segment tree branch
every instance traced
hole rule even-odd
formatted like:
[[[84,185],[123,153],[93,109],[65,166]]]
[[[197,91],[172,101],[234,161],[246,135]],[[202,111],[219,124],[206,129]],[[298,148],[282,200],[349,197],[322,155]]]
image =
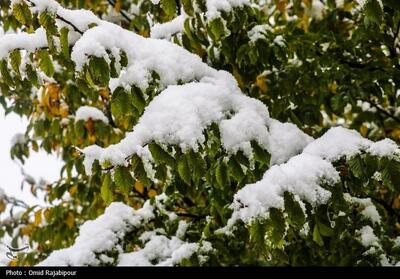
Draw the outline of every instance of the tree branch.
[[[391,118],[397,122],[400,123],[400,118],[392,114],[384,109],[374,102],[370,100],[363,100],[367,102],[374,107],[381,113],[389,117],[390,118]]]
[[[82,34],[85,33],[78,28],[71,22],[68,20],[67,20],[56,13],[56,18],[62,21],[72,27],[74,31],[78,32],[80,35],[84,35]],[[26,0],[32,7],[36,7],[36,4],[34,3],[30,0]]]
[[[118,12],[129,22],[131,21],[131,19],[122,9]],[[114,8],[116,3],[111,0],[107,0],[109,4],[113,6]]]

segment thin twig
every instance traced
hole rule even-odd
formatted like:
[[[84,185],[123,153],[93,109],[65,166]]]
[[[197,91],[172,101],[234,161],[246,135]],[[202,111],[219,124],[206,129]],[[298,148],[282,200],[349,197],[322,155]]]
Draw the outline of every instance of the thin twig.
[[[397,122],[400,123],[400,118],[392,114],[384,109],[374,102],[370,100],[363,100],[365,101],[372,105],[374,107],[380,112],[391,118]]]
[[[118,12],[129,22],[131,21],[131,19],[122,9]],[[114,8],[116,3],[111,0],[107,0],[109,4],[113,6]]]
[[[56,18],[71,26],[74,30],[75,31],[82,35],[83,35],[84,32],[82,31],[78,28],[71,22],[68,20],[67,20],[56,13]],[[31,6],[36,7],[36,4],[34,3],[30,0],[26,0]]]

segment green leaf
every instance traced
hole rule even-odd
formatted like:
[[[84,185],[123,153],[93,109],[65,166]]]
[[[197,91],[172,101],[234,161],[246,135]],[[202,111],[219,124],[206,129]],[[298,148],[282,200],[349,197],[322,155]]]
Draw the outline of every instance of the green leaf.
[[[160,164],[164,163],[171,166],[172,168],[175,164],[175,159],[159,145],[153,142],[148,145],[149,149],[150,150],[153,157],[158,164]]]
[[[229,187],[230,182],[229,180],[227,167],[223,160],[221,160],[217,163],[215,171],[216,182],[220,188]]]
[[[184,154],[180,156],[178,160],[178,164],[177,167],[179,175],[186,184],[190,185],[191,183],[191,171],[189,166],[188,159],[186,154]]]
[[[229,172],[234,179],[239,182],[241,182],[243,179],[245,175],[240,164],[237,161],[233,155],[228,162],[229,170]]]
[[[60,42],[62,54],[67,58],[69,57],[69,48],[68,37],[69,29],[66,27],[62,27],[60,31]]]
[[[13,69],[17,74],[19,77],[20,75],[20,73],[19,68],[21,64],[21,55],[19,50],[15,50],[11,52],[9,56],[10,56],[10,63]]]
[[[314,226],[313,235],[313,239],[319,246],[323,246],[324,244],[323,240],[320,233],[318,229],[318,226],[316,225]]]
[[[216,18],[209,22],[209,25],[211,33],[213,36],[214,41],[219,41],[221,37],[225,34],[225,26],[223,21],[222,18]]]
[[[146,102],[144,97],[143,94],[140,89],[134,86],[133,86],[131,90],[132,104],[133,102],[133,104],[139,112],[141,114],[142,114],[146,106]]]
[[[30,11],[28,6],[25,1],[18,3],[13,5],[13,14],[16,19],[22,24],[25,25],[31,25],[32,23],[32,15]]]
[[[107,205],[111,203],[113,200],[113,193],[111,189],[113,181],[112,181],[110,173],[107,173],[104,178],[102,184],[100,191],[101,189],[101,195],[103,199]]]
[[[51,77],[53,76],[55,71],[54,66],[52,62],[51,58],[47,50],[39,50],[38,54],[40,59],[39,66],[42,71],[49,77]]]
[[[57,34],[57,29],[56,25],[55,16],[54,14],[46,10],[46,11],[41,12],[39,18],[39,24],[44,27],[44,28],[48,33],[53,35],[56,34]]]
[[[119,87],[113,92],[111,100],[111,110],[112,114],[116,117],[123,116],[130,113],[132,108],[131,103],[131,98],[129,94],[124,91],[125,90],[120,87]]]
[[[173,18],[176,14],[177,9],[176,5],[176,1],[174,0],[161,0],[160,3],[161,3],[161,7],[168,17]]]
[[[322,236],[331,237],[332,237],[334,233],[333,229],[329,226],[324,224],[325,223],[318,222],[317,224],[319,232]]]
[[[108,84],[110,77],[110,68],[108,64],[105,60],[104,58],[94,57],[93,56],[90,60],[88,67],[90,74],[91,77],[94,83],[99,85],[102,86],[108,86]]]
[[[251,143],[252,149],[253,147],[254,159],[257,161],[263,164],[269,165],[271,156],[268,152],[261,147],[257,142],[253,141]]]
[[[136,179],[140,181],[144,186],[149,187],[152,185],[152,181],[148,178],[142,160],[136,154],[131,160],[132,168]]]
[[[285,222],[283,214],[280,210],[275,208],[271,208],[269,211],[270,217],[270,219],[272,223],[271,242],[277,245],[279,244],[283,237],[285,232]]]
[[[194,9],[193,5],[192,0],[182,0],[181,2],[185,12],[187,14],[190,16],[193,16],[194,10]]]
[[[252,222],[249,229],[250,237],[251,241],[252,241],[257,244],[258,247],[263,248],[265,244],[266,227],[266,223],[262,220],[257,219]]]
[[[306,221],[305,216],[303,210],[298,202],[294,199],[293,194],[289,192],[285,192],[284,195],[284,209],[287,214],[289,219],[292,224],[298,228],[302,227]]]
[[[114,175],[114,180],[117,187],[125,196],[128,196],[133,186],[135,181],[127,167],[122,166],[118,166],[115,170]]]
[[[364,20],[367,26],[371,23],[380,24],[383,18],[383,11],[381,6],[378,1],[379,0],[367,0],[367,1],[364,5],[363,9],[365,14],[365,18]]]
[[[26,73],[29,80],[36,88],[39,88],[39,81],[37,73],[35,69],[34,70],[31,64],[27,64],[26,67]]]
[[[400,163],[397,161],[386,158],[382,158],[380,161],[380,170],[382,179],[385,185],[393,189],[396,187],[399,187],[400,183]]]
[[[9,72],[8,65],[7,67],[7,62],[5,60],[1,60],[0,67],[0,71],[2,78],[6,83],[7,85],[12,86],[14,85],[14,81]]]
[[[351,158],[348,163],[351,171],[354,175],[355,177],[360,178],[365,177],[365,168],[362,160],[360,156],[355,156]]]

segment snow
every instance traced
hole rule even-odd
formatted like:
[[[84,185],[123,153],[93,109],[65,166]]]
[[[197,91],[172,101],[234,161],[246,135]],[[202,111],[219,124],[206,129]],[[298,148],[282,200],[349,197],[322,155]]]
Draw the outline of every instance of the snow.
[[[261,102],[247,97],[242,94],[233,76],[225,71],[217,71],[201,61],[199,57],[172,43],[162,40],[144,38],[113,24],[102,22],[102,24],[87,31],[76,43],[71,54],[72,59],[80,70],[88,60],[88,56],[95,56],[108,58],[107,50],[121,49],[125,51],[129,61],[126,69],[122,69],[118,78],[111,79],[109,85],[112,91],[119,86],[129,89],[133,84],[143,89],[147,87],[153,71],[159,74],[161,90],[165,88],[149,105],[133,130],[119,143],[105,148],[99,156],[92,156],[93,150],[99,155],[98,148],[88,150],[84,149],[82,153],[89,154],[84,165],[88,166],[96,159],[102,162],[108,161],[113,165],[126,164],[125,159],[133,154],[142,154],[150,161],[152,156],[145,150],[147,144],[153,141],[163,144],[171,144],[178,145],[184,150],[189,148],[197,150],[199,145],[204,144],[205,138],[203,132],[210,124],[217,123],[220,129],[223,147],[229,152],[235,152],[241,150],[248,154],[251,140],[255,140],[270,152],[274,162],[283,162],[300,151],[311,140],[293,125],[275,122],[269,118],[267,109]],[[280,133],[284,133],[286,142],[291,141],[291,149],[286,146],[282,147],[278,141],[283,139]],[[182,82],[187,84],[181,85],[175,85]]]
[[[83,162],[86,174],[89,175],[93,174],[92,173],[92,166],[94,162],[102,153],[102,148],[96,145],[91,145],[93,146],[86,147],[84,151],[85,157],[84,161]],[[83,150],[78,149],[79,151],[83,153]]]
[[[319,0],[313,0],[311,8],[306,7],[305,12],[311,17],[317,19],[315,20],[320,20],[323,18],[324,12],[324,4]]]
[[[145,244],[144,248],[134,252],[120,254],[118,261],[118,266],[148,266],[155,265],[151,262],[156,261],[158,266],[169,266],[177,264],[184,259],[192,256],[198,248],[198,243],[187,243],[174,236],[170,240],[167,236],[159,235],[154,234],[148,237],[149,241]]]
[[[296,127],[298,126],[291,123],[282,123],[276,120],[272,119],[270,120],[269,131],[270,135],[269,144],[269,150],[271,154],[271,164],[279,164],[283,163],[295,155],[301,153],[304,148],[311,142],[312,142],[313,138],[304,133]]]
[[[102,111],[95,107],[87,106],[81,106],[77,111],[75,116],[75,120],[76,122],[81,120],[86,121],[91,120],[89,119],[96,121],[101,121],[107,124],[108,124],[108,120],[107,118]]]
[[[399,150],[397,144],[393,141],[389,139],[384,139],[382,140],[371,144],[367,151],[370,154],[374,156],[381,157],[398,157],[399,155]]]
[[[250,1],[248,0],[206,0],[206,10],[207,8],[206,15],[207,19],[210,20],[214,19],[221,16],[221,11],[225,12],[229,12],[234,8],[238,7],[242,7],[245,5],[250,5]]]
[[[92,221],[86,221],[80,228],[79,235],[71,247],[53,252],[50,256],[39,264],[39,266],[62,266],[69,265],[76,266],[89,265],[116,264],[120,266],[146,266],[153,265],[156,261],[156,265],[167,266],[175,265],[179,263],[184,259],[189,258],[195,253],[201,255],[203,260],[208,256],[204,255],[213,251],[211,244],[205,241],[201,243],[189,243],[182,240],[188,225],[187,221],[180,220],[175,236],[167,237],[163,229],[157,229],[153,231],[145,231],[139,236],[139,240],[143,242],[144,246],[143,248],[127,253],[122,252],[122,243],[127,233],[146,224],[154,218],[156,210],[169,216],[170,221],[176,220],[174,214],[165,210],[164,205],[167,199],[165,193],[155,197],[155,203],[151,205],[150,200],[146,201],[141,209],[136,210],[120,202],[114,202],[107,207],[103,215]],[[111,250],[120,252],[116,262],[106,254]]]
[[[161,39],[170,40],[172,36],[178,33],[182,33],[184,30],[184,23],[187,16],[183,11],[181,14],[170,21],[165,23],[158,23],[154,25],[151,29],[151,38],[157,39]]]
[[[375,246],[376,247],[380,247],[379,240],[377,237],[374,233],[373,229],[369,226],[365,226],[355,232],[359,235],[361,244],[365,247]]]
[[[363,211],[360,213],[364,216],[369,219],[374,223],[380,223],[381,221],[381,217],[379,213],[374,205],[370,205],[366,207],[365,207]]]
[[[283,124],[275,120],[270,119],[266,107],[259,101],[238,93],[228,92],[225,82],[209,78],[206,82],[194,82],[183,85],[169,87],[153,99],[133,129],[120,143],[104,148],[100,155],[98,152],[99,148],[95,148],[97,156],[92,156],[92,148],[83,150],[83,154],[88,154],[85,165],[90,165],[94,158],[103,162],[107,161],[114,165],[124,164],[126,158],[134,154],[140,154],[148,143],[154,141],[161,144],[178,145],[184,150],[190,149],[198,150],[198,146],[205,144],[204,130],[213,123],[219,124],[222,144],[226,151],[234,153],[239,150],[247,150],[251,141],[255,140],[272,154],[272,162],[283,162],[302,150],[311,139],[291,124]],[[234,79],[230,77],[230,81],[236,85]]]
[[[226,226],[217,231],[221,233],[230,233],[235,224],[239,219],[249,224],[254,218],[267,216],[269,208],[283,208],[283,195],[286,190],[313,204],[322,204],[327,202],[331,195],[331,193],[320,186],[326,183],[331,185],[339,181],[339,175],[331,162],[337,161],[343,157],[349,158],[362,152],[369,152],[373,155],[378,156],[393,156],[400,151],[392,140],[383,140],[375,143],[369,140],[364,138],[355,131],[346,129],[341,127],[334,127],[327,131],[323,136],[310,142],[303,150],[300,154],[290,159],[286,163],[274,166],[268,169],[261,180],[253,184],[246,185],[235,194],[231,208],[234,210]],[[358,203],[364,207],[362,214],[374,223],[380,223],[380,216],[370,199],[359,199],[348,196],[349,201]],[[276,150],[284,150],[283,147],[289,145],[289,142],[281,142],[282,147]],[[281,135],[283,139],[286,136]]]
[[[285,41],[282,35],[279,35],[274,38],[273,43],[281,47],[284,47],[285,45]]]
[[[361,206],[364,209],[361,211],[361,215],[370,220],[371,220],[372,223],[376,224],[380,224],[381,222],[381,217],[375,206],[370,198],[361,198],[353,197],[349,194],[345,192],[344,197],[347,201],[351,203],[355,203]]]
[[[25,134],[21,133],[16,133],[11,139],[11,146],[13,146],[17,144],[24,144],[28,141],[27,140],[25,136]]]
[[[187,51],[179,46],[163,40],[145,38],[111,23],[102,22],[102,24],[87,31],[84,34],[74,45],[71,57],[76,64],[78,70],[82,69],[83,65],[87,63],[90,56],[104,57],[108,57],[106,50],[116,48],[126,51],[129,63],[126,69],[121,70],[119,77],[110,80],[109,86],[112,91],[119,86],[129,89],[131,85],[135,85],[142,89],[147,88],[149,80],[153,71],[160,75],[160,84],[162,88],[172,84],[177,84],[179,81],[186,82],[193,80],[198,80],[208,74],[217,73],[201,61],[200,57]]]
[[[234,225],[237,220],[242,220],[246,223],[250,223],[254,218],[261,217],[265,217],[270,208],[283,208],[284,204],[283,193],[288,191],[313,204],[317,204],[326,203],[332,194],[320,186],[323,181],[330,184],[338,182],[340,179],[339,175],[333,166],[328,162],[316,156],[305,154],[301,154],[290,159],[287,163],[274,166],[268,170],[266,172],[261,180],[253,184],[248,184],[234,195],[234,201],[230,207],[235,211],[228,222],[228,226],[218,231],[221,232],[227,232]]]
[[[63,266],[70,265],[74,266],[89,265],[97,265],[101,264],[101,259],[98,254],[103,254],[117,246],[127,232],[129,232],[133,227],[137,227],[155,217],[153,213],[154,208],[148,200],[141,209],[135,211],[134,209],[120,202],[114,202],[105,210],[104,214],[92,221],[86,221],[80,228],[79,235],[71,247],[52,252],[49,257],[40,263],[39,266]]]
[[[360,153],[360,152],[365,151],[371,153],[371,155],[380,156],[388,156],[398,152],[398,147],[392,140],[386,139],[375,143],[363,137],[355,131],[343,128],[344,127],[334,127],[327,131],[322,137],[308,145],[304,150],[304,152],[315,155],[330,161],[334,161],[344,157],[349,158]]]
[[[47,46],[47,42],[45,30],[43,28],[39,28],[35,30],[35,32],[30,34],[26,33],[8,34],[4,34],[6,35],[0,37],[0,59],[3,59],[7,57],[9,52],[13,51],[15,49],[24,49],[29,52],[33,52],[36,50]]]
[[[253,27],[249,32],[248,30],[248,36],[250,40],[251,43],[255,43],[258,40],[264,38],[268,31],[269,32],[273,32],[273,31],[272,27],[268,24],[263,24],[261,25],[257,25]]]
[[[59,16],[68,21],[72,23],[82,32],[88,29],[88,25],[92,23],[100,24],[100,19],[96,16],[90,11],[82,9],[80,10],[72,10],[63,8],[60,4],[53,0],[28,0],[35,5],[30,9],[34,12],[40,12],[46,10],[51,11],[55,13]],[[72,27],[67,24],[66,26]]]

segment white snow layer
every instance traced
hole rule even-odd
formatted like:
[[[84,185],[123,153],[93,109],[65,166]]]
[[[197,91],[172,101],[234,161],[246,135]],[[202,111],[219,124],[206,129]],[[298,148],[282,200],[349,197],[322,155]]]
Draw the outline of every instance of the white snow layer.
[[[87,221],[81,226],[79,234],[73,246],[67,248],[52,252],[49,257],[40,263],[39,266],[68,266],[99,265],[102,259],[95,254],[99,255],[115,248],[127,232],[134,227],[138,227],[141,223],[145,223],[155,216],[153,213],[154,207],[147,201],[142,208],[136,211],[132,208],[120,202],[115,202],[108,206],[103,215],[92,221]]]
[[[218,124],[220,128],[222,143],[227,152],[235,152],[240,149],[249,154],[251,150],[249,141],[255,140],[272,154],[272,163],[281,163],[298,153],[312,140],[292,124],[284,124],[269,118],[268,110],[260,101],[248,97],[242,94],[233,76],[226,71],[217,71],[201,61],[199,57],[172,43],[163,40],[147,39],[109,23],[105,23],[89,30],[76,42],[71,55],[78,68],[82,68],[90,56],[108,57],[107,50],[116,49],[123,49],[126,53],[129,61],[126,70],[121,71],[120,76],[110,81],[110,86],[113,91],[118,85],[128,89],[133,84],[143,89],[147,87],[153,71],[159,74],[161,88],[165,88],[149,105],[133,130],[120,143],[105,148],[100,152],[99,148],[93,153],[93,146],[88,149],[84,149],[86,170],[90,174],[90,165],[94,160],[107,161],[114,165],[122,165],[126,163],[124,159],[134,154],[140,154],[147,144],[153,141],[164,144],[171,144],[178,145],[184,150],[189,148],[197,150],[198,146],[204,144],[205,138],[202,132],[213,123]],[[180,82],[187,82],[183,85],[175,85]]]
[[[379,239],[378,238],[374,233],[373,229],[369,226],[365,226],[356,232],[359,234],[361,243],[364,247],[368,247],[372,246],[381,247],[379,243]]]
[[[96,121],[96,120],[101,121],[107,124],[108,124],[108,120],[107,118],[102,111],[95,107],[87,106],[81,106],[77,111],[75,117],[75,121],[84,120],[82,121],[87,121],[90,119]]]
[[[221,13],[221,11],[226,12],[230,12],[233,8],[237,7],[241,7],[245,5],[250,5],[250,1],[248,0],[206,0],[206,10],[207,8],[206,16],[208,20],[211,20],[215,18],[220,17]]]
[[[331,185],[339,181],[339,175],[331,163],[339,159],[343,156],[349,158],[362,152],[366,152],[379,157],[386,156],[398,158],[399,150],[393,141],[386,139],[375,143],[362,137],[357,132],[340,127],[332,128],[321,137],[313,141],[305,147],[302,153],[292,158],[284,164],[274,166],[265,172],[263,179],[253,184],[246,185],[236,193],[231,207],[234,211],[226,226],[217,231],[221,233],[229,233],[239,219],[249,224],[254,218],[261,217],[265,217],[270,208],[283,208],[283,195],[286,190],[313,204],[322,204],[327,202],[331,195],[329,191],[325,190],[321,185],[325,183]],[[364,206],[363,215],[374,223],[380,223],[380,216],[375,207],[370,200],[364,200],[352,198],[351,202],[356,202]]]
[[[184,23],[187,16],[183,11],[182,14],[176,17],[172,20],[168,22],[164,23],[158,23],[154,25],[151,29],[151,38],[157,39],[161,39],[170,40],[172,36],[178,33],[182,33],[184,29]]]

